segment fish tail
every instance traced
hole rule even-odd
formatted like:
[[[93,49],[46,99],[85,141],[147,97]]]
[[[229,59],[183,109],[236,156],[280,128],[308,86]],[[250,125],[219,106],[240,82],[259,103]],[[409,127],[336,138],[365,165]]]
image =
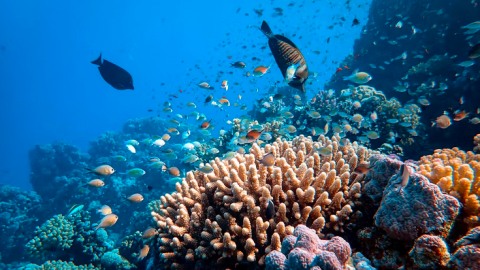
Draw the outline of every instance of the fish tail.
[[[265,20],[264,22],[263,20],[260,30],[269,38],[274,38],[274,35],[271,29]]]
[[[100,56],[98,57],[99,58],[91,62],[93,64],[95,64],[101,66],[102,64],[102,60],[101,59],[102,55],[100,53]]]

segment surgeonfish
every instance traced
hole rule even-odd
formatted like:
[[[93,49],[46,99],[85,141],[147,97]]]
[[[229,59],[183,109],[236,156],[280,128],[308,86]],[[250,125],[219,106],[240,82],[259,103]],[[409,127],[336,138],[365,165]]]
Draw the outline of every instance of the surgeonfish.
[[[90,63],[100,66],[98,68],[103,79],[109,84],[113,87],[118,90],[125,90],[129,89],[134,90],[133,79],[131,75],[124,69],[104,59],[102,60],[102,54],[95,60]]]
[[[288,83],[290,86],[302,91],[305,92],[305,85],[304,85],[308,78],[309,73],[307,64],[304,57],[296,45],[291,41],[287,38],[281,35],[274,35],[267,22],[263,21],[260,29],[268,38],[268,43],[271,51],[275,59],[277,64],[281,71],[285,80],[287,70],[290,66],[296,64],[300,66],[296,70],[295,77]]]

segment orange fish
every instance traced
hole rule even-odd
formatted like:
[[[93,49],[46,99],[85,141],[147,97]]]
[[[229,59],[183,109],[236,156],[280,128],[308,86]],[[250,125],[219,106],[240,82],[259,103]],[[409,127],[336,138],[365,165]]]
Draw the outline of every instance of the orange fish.
[[[168,134],[164,134],[162,137],[162,139],[165,141],[167,141],[172,137]]]
[[[238,95],[238,97],[241,101],[242,96],[240,95]]]
[[[158,231],[154,228],[150,228],[145,231],[144,232],[142,236],[143,239],[149,239],[158,234]]]
[[[433,124],[432,125],[432,126],[436,125],[440,128],[444,129],[448,128],[451,124],[451,119],[446,115],[442,115],[438,117],[437,118]]]
[[[337,74],[339,72],[342,71],[342,68],[338,68],[336,71]]]
[[[112,213],[112,209],[107,205],[103,205],[100,209],[97,209],[97,213],[99,213],[105,216]]]
[[[175,167],[172,167],[168,169],[169,174],[173,176],[178,177],[180,175],[180,171],[179,169]]]
[[[311,104],[314,104],[316,100],[316,97],[313,97],[311,101]]]
[[[261,131],[253,130],[249,131],[246,136],[247,139],[251,141],[255,141],[256,140],[260,137],[263,132],[263,128]]]
[[[118,216],[114,214],[108,214],[101,220],[99,225],[97,226],[95,230],[97,230],[100,228],[105,228],[113,226],[117,221],[118,220]]]
[[[102,180],[98,179],[95,179],[90,181],[85,185],[88,185],[92,187],[101,187],[105,186],[105,184]]]
[[[253,76],[258,77],[260,77],[266,74],[270,67],[271,66],[265,67],[267,66],[260,66],[256,68],[255,68],[253,72]]]
[[[173,128],[169,128],[167,131],[170,133],[177,133],[178,136],[179,132],[177,129]]]
[[[344,68],[349,70],[351,69],[347,66],[344,66]]]
[[[466,118],[467,116],[468,118],[469,113],[464,111],[465,110],[458,112],[456,112],[454,117],[454,121],[460,121]]]
[[[144,245],[142,249],[140,250],[138,259],[141,260],[147,256],[149,252],[149,248],[150,249],[148,245]]]
[[[210,120],[205,122],[199,127],[202,129],[207,129],[209,127],[212,120]]]
[[[131,195],[125,199],[127,199],[127,200],[133,203],[138,203],[142,201],[143,201],[144,197],[140,194],[138,193],[134,193],[136,194]]]
[[[354,56],[354,59],[356,59],[361,55],[358,54]]]
[[[228,80],[227,82],[226,80],[222,82],[221,88],[224,88],[227,92],[228,90]]]
[[[230,103],[228,99],[224,98],[223,98],[218,101],[222,104],[225,104],[226,102],[227,106],[230,106]]]

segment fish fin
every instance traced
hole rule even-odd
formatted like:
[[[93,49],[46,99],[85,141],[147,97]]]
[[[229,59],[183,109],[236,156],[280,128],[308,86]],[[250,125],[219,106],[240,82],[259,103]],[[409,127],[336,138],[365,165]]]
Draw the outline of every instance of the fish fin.
[[[260,29],[268,38],[274,38],[275,36],[266,21],[263,21]]]
[[[101,53],[99,57],[97,57],[99,58],[91,62],[93,64],[95,64],[101,66],[102,64],[102,56]]]

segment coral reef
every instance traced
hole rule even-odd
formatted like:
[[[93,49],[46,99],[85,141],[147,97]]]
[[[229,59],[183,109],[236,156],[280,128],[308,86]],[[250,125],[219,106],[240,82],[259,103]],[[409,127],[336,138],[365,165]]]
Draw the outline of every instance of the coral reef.
[[[19,268],[19,270],[101,270],[91,264],[87,265],[76,265],[71,262],[65,262],[60,260],[54,261],[56,260],[52,261],[48,261],[41,265],[29,264],[25,266]]]
[[[421,269],[444,269],[447,265],[450,259],[450,254],[446,243],[441,237],[429,235],[423,235],[415,240],[414,246],[409,254],[413,261],[416,268]]]
[[[457,241],[454,246],[458,248],[452,256],[448,266],[451,269],[480,269],[480,248],[479,244],[480,240],[480,226],[472,229],[468,231],[466,235]]]
[[[347,261],[351,254],[351,249],[349,244],[340,237],[333,237],[330,241],[320,240],[315,231],[303,225],[299,225],[295,228],[293,236],[290,235],[285,238],[281,247],[282,252],[278,252],[278,247],[267,255],[265,262],[267,270],[283,269],[287,270],[306,269],[343,269]]]
[[[41,227],[37,227],[35,233],[35,237],[27,243],[26,248],[28,253],[32,256],[40,258],[44,258],[51,253],[58,251],[62,251],[68,249],[72,246],[73,242],[74,230],[74,226],[62,215],[57,215],[45,222]]]
[[[23,257],[23,249],[28,240],[27,235],[34,230],[41,210],[42,199],[33,191],[22,191],[18,188],[5,185],[0,185],[0,252],[3,257],[2,262],[8,263],[19,260]]]
[[[426,176],[431,182],[437,185],[444,192],[458,199],[462,204],[462,215],[464,222],[472,226],[480,224],[480,154],[475,154],[469,151],[465,152],[457,148],[449,149],[435,150],[433,154],[421,158],[419,162],[419,173]]]
[[[414,240],[422,234],[434,234],[446,237],[449,233],[452,225],[460,209],[460,203],[454,197],[442,193],[439,187],[429,182],[427,178],[422,175],[410,172],[406,184],[400,173],[392,177],[385,189],[381,204],[375,216],[375,225],[384,230],[393,238],[403,240]],[[407,164],[404,169],[414,171]]]
[[[367,196],[374,202],[380,202],[382,198],[384,190],[388,183],[390,179],[393,175],[397,174],[400,168],[403,163],[399,159],[383,155],[377,154],[379,155],[373,155],[370,159],[370,166],[371,168],[365,178],[365,185],[362,194]]]
[[[210,162],[213,172],[207,175],[199,171],[189,172],[181,184],[177,183],[177,192],[163,196],[160,201],[154,201],[149,204],[154,219],[159,229],[158,241],[159,259],[164,263],[168,263],[173,269],[204,268],[214,261],[221,265],[230,265],[234,263],[257,263],[263,266],[266,253],[270,250],[278,250],[281,242],[288,235],[293,234],[294,226],[308,224],[319,233],[322,229],[332,232],[342,232],[351,221],[351,217],[362,216],[358,212],[354,213],[357,200],[360,196],[361,181],[351,182],[357,164],[366,161],[371,154],[370,150],[348,142],[340,146],[338,137],[326,138],[320,135],[318,143],[299,135],[290,142],[277,139],[272,145],[267,144],[263,150],[254,143],[247,155],[238,155],[229,161],[216,159]],[[276,158],[275,166],[267,167],[259,162],[265,153],[272,153]],[[331,148],[331,154],[320,157],[316,151],[321,147]],[[276,215],[267,217],[267,209],[269,202],[273,203]]]
[[[79,264],[92,263],[96,266],[107,261],[112,255],[110,251],[114,251],[114,241],[110,239],[107,233],[104,229],[95,230],[96,224],[90,221],[91,217],[89,211],[81,211],[70,216],[57,215],[48,220],[35,230],[35,237],[28,242],[26,246],[27,253],[33,257],[44,259],[54,258],[69,259],[72,263]],[[124,267],[134,267],[126,260],[121,265]],[[106,252],[110,252],[108,256],[104,257]]]

